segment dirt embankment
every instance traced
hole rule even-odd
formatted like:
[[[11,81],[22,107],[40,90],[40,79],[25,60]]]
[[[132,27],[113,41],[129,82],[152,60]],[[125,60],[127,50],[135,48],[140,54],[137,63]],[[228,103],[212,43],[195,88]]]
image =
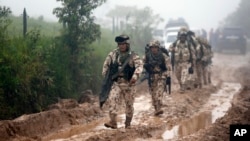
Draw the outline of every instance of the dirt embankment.
[[[12,120],[0,121],[0,134],[1,136],[0,141],[15,140],[27,140],[25,141],[34,140],[38,140],[42,137],[48,135],[48,134],[73,125],[83,124],[89,122],[98,118],[99,116],[100,110],[97,105],[98,104],[93,104],[87,103],[79,105],[75,105],[74,101],[72,105],[72,102],[68,103],[67,102],[65,103],[71,106],[62,105],[62,103],[58,103],[56,108],[46,111],[34,114],[28,115],[24,115],[14,120]],[[66,100],[64,101],[68,101],[70,100]]]

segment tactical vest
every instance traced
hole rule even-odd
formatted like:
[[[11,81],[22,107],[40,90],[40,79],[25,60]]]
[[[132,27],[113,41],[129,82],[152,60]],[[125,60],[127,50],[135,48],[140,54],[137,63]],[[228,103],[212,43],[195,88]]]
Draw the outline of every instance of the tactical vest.
[[[160,73],[167,70],[167,68],[165,64],[165,58],[162,51],[160,50],[158,51],[160,52],[157,57],[158,58],[154,58],[151,52],[150,51],[146,53],[145,60],[146,58],[145,63],[150,65],[152,68],[152,70],[149,70],[153,73]],[[155,70],[156,67],[159,67],[160,70],[158,71]]]
[[[177,62],[192,62],[192,58],[193,60],[191,52],[190,44],[191,43],[187,42],[187,46],[180,46],[180,44],[175,43],[174,46],[175,46],[175,50],[174,55],[176,63]],[[186,42],[185,43],[186,45]]]
[[[123,78],[128,81],[130,81],[133,75],[135,70],[135,66],[131,67],[129,64],[129,62],[122,71],[114,81],[117,81],[118,78]],[[111,67],[111,70],[113,70],[113,74],[117,73],[119,69],[121,69],[122,66],[125,61],[123,62],[119,62],[119,55],[120,54],[116,53],[116,57]],[[131,54],[129,55],[128,55],[126,59],[129,59],[130,55],[133,55]]]

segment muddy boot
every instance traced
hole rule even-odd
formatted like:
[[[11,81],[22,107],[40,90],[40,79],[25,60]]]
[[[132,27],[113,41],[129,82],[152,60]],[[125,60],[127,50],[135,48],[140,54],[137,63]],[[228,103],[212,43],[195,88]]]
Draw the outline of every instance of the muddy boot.
[[[155,116],[158,116],[164,113],[162,109],[159,109],[159,110],[155,112]]]
[[[162,111],[161,107],[159,103],[157,106],[156,104],[155,112],[155,116],[157,116],[163,114],[163,109]]]
[[[132,117],[130,117],[126,116],[125,124],[125,128],[130,128],[131,127],[130,124],[131,126]]]
[[[110,117],[111,121],[110,119],[110,122],[104,124],[104,126],[108,128],[117,129],[116,115],[115,114],[111,114]]]

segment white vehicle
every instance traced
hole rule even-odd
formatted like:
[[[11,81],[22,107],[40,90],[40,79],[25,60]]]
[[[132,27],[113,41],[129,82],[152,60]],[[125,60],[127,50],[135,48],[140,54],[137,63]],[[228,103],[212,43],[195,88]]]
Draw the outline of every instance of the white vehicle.
[[[177,26],[178,27],[170,27],[165,29],[164,33],[165,37],[169,32],[178,32],[179,31],[181,27]]]
[[[167,33],[165,38],[164,41],[165,48],[168,50],[170,45],[175,41],[177,40],[177,37],[178,31],[176,32],[169,32]]]

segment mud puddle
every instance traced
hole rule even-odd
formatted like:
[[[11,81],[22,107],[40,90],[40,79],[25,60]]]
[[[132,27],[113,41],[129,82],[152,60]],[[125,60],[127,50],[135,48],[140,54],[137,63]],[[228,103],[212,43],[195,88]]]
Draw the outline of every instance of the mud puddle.
[[[229,108],[231,107],[231,99],[232,101],[234,95],[239,93],[241,88],[241,85],[237,83],[223,83],[220,90],[217,93],[211,94],[211,97],[198,114],[188,119],[183,121],[178,125],[174,126],[171,130],[167,130],[163,133],[162,138],[165,140],[174,140],[185,136],[190,135],[195,133],[201,129],[203,129],[214,123],[217,119],[224,116]]]
[[[64,131],[61,131],[52,135],[49,137],[43,139],[44,141],[47,140],[54,139],[50,141],[68,141],[75,140],[73,141],[84,140],[86,139],[90,136],[92,136],[96,134],[101,134],[103,131],[108,130],[112,130],[114,129],[106,128],[104,125],[105,122],[108,122],[109,118],[108,117],[108,113],[106,110],[105,115],[105,117],[95,121],[89,123],[85,125],[78,125]],[[134,114],[134,116],[131,124],[135,126],[139,124],[144,117],[146,115],[142,114],[151,109],[152,107],[150,96],[147,94],[146,94],[135,98],[134,109],[135,109]],[[118,129],[116,130],[125,130],[124,125],[125,118],[125,114],[121,114],[117,116],[117,121]],[[142,124],[147,125],[146,121]]]

